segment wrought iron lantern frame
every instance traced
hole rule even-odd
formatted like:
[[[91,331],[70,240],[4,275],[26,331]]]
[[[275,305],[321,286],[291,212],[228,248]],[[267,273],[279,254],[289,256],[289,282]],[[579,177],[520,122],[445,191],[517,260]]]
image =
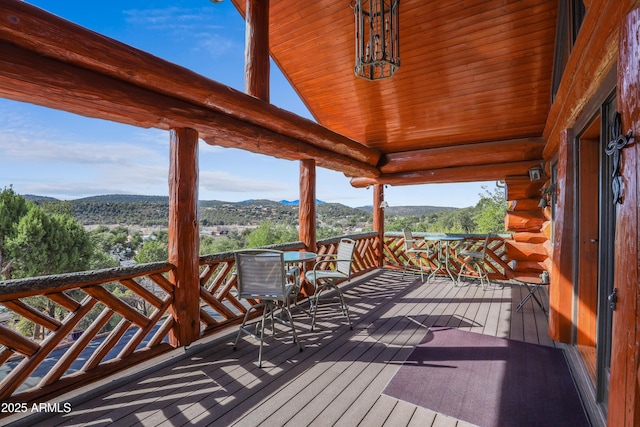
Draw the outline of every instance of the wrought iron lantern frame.
[[[352,5],[355,17],[355,66],[354,71],[356,76],[369,80],[376,80],[388,78],[394,75],[400,66],[399,45],[399,0],[353,0]]]

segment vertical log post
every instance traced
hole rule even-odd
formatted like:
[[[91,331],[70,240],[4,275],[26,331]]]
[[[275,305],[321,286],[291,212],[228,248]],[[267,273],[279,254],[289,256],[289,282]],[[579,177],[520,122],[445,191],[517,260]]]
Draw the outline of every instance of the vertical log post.
[[[384,226],[384,210],[381,206],[384,200],[384,186],[381,184],[375,184],[373,187],[373,229],[378,235],[378,241],[375,249],[376,253],[377,265],[379,268],[383,268],[384,256],[384,235],[385,231]]]
[[[574,236],[575,223],[574,209],[575,153],[572,131],[566,130],[562,132],[559,146],[558,163],[556,221],[554,232],[554,242],[552,259],[553,265],[549,290],[549,334],[552,339],[566,343],[571,343],[573,294]]]
[[[299,239],[304,243],[306,250],[313,252],[317,250],[316,241],[316,170],[315,160],[311,159],[300,160],[300,181],[299,220]]]
[[[187,128],[171,129],[170,142],[168,254],[168,259],[175,267],[170,273],[170,280],[175,285],[174,302],[170,309],[175,324],[170,336],[170,343],[175,346],[186,346],[200,337],[199,296],[200,292],[199,281],[199,231],[197,211],[198,199],[198,134],[195,130]]]
[[[269,0],[246,0],[246,35],[245,58],[245,89],[246,93],[269,103],[270,94],[269,89],[270,65],[269,60]]]
[[[637,159],[640,155],[640,112],[638,95],[640,91],[640,9],[635,9],[624,18],[620,26],[620,42],[618,62],[617,89],[617,103],[621,118],[622,126],[621,133],[627,135],[628,131],[632,130],[635,141],[621,150],[621,171],[623,182],[622,203],[617,205],[616,220],[615,247],[614,287],[617,291],[617,304],[613,316],[611,359],[611,372],[609,382],[608,417],[607,426],[640,426],[640,278],[640,242],[639,225],[640,182],[639,184],[640,163]]]
[[[299,240],[304,243],[306,251],[317,252],[316,231],[316,167],[315,160],[311,159],[300,160],[299,199]],[[303,293],[307,295],[313,294],[315,288],[306,282],[303,285]]]

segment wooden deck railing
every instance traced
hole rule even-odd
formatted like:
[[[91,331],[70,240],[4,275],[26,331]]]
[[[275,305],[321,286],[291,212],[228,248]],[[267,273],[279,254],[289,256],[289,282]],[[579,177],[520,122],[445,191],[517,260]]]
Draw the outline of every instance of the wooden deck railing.
[[[511,275],[512,270],[508,259],[505,244],[506,235],[492,235],[488,245],[486,254],[489,261],[486,265],[490,280],[507,280]],[[404,251],[404,237],[402,233],[391,232],[385,233],[384,244],[384,258],[385,266],[393,268],[403,268],[406,263],[415,265]],[[450,247],[450,262],[454,271],[459,271],[463,261],[457,254],[462,250],[480,250],[487,235],[465,234],[456,234],[455,237],[460,237],[464,240],[457,242],[451,242]],[[417,237],[423,237],[428,236],[435,240],[440,236],[447,236],[446,234],[432,233],[412,233]],[[437,253],[432,251],[432,254],[424,259],[434,268],[437,264]],[[438,242],[433,240],[432,243]]]
[[[173,284],[168,281],[165,274],[173,268],[169,263],[161,262],[130,267],[22,279],[0,282],[0,302],[9,312],[9,326],[0,325],[0,357],[2,377],[0,383],[0,402],[16,394],[22,394],[19,400],[23,402],[37,396],[41,390],[54,391],[72,384],[81,378],[83,382],[99,378],[171,349],[165,338],[173,325],[173,318],[167,314],[173,300]],[[19,323],[25,324],[26,331],[20,332]]]
[[[5,309],[1,314],[8,321],[0,326],[0,401],[28,402],[96,380],[173,349],[168,338],[174,323],[170,308],[174,300],[174,284],[169,281],[169,272],[176,267],[166,261],[129,267],[5,281],[0,282],[0,303]],[[247,309],[246,301],[240,301],[236,294],[235,262],[233,252],[200,256],[200,336],[207,336],[239,323]],[[378,238],[376,232],[348,236],[356,241],[353,276],[358,276],[379,267]],[[408,260],[403,248],[403,236],[399,233],[387,233],[384,240],[384,267],[401,268]],[[493,279],[504,279],[509,267],[502,237],[495,237],[489,242],[488,253],[491,260],[490,274]],[[340,237],[318,241],[317,250],[319,255],[336,253]],[[467,235],[458,249],[482,244],[484,236]],[[285,251],[305,249],[301,241],[269,247]],[[454,265],[460,265],[460,260],[453,259]],[[433,257],[428,260],[435,264]]]
[[[5,281],[0,282],[0,304],[6,309],[1,313],[8,322],[7,326],[0,324],[0,401],[28,402],[96,380],[173,349],[167,338],[174,324],[170,309],[174,299],[174,285],[168,279],[168,273],[176,267],[166,261],[129,267]],[[233,252],[200,256],[200,304],[201,336],[208,335],[240,322],[248,307],[236,297],[235,265]],[[354,264],[354,277],[378,267],[376,250],[377,234],[368,233],[347,236],[357,241]],[[319,241],[317,251],[319,255],[336,253],[340,237]],[[280,250],[299,250],[305,248],[301,242],[270,246]],[[26,324],[26,328],[18,328],[18,323]]]

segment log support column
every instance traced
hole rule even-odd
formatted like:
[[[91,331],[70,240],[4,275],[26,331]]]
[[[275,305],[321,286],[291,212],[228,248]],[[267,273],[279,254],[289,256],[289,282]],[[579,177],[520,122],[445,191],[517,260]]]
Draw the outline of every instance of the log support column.
[[[384,214],[384,209],[382,205],[384,201],[384,185],[380,184],[375,184],[373,187],[373,231],[378,234],[378,241],[375,248],[376,254],[377,266],[382,269],[383,265],[384,259],[383,253],[384,245],[384,232],[385,234],[384,223],[385,219]]]
[[[269,0],[246,0],[246,36],[245,59],[245,89],[246,93],[269,103],[270,94],[269,89],[270,66],[269,57]]]
[[[305,244],[305,250],[312,252],[317,252],[316,233],[316,167],[315,160],[312,159],[300,160],[299,199],[299,240]],[[314,293],[314,287],[305,281],[303,284],[303,293],[310,295]]]
[[[617,103],[622,125],[621,133],[625,135],[631,130],[635,141],[621,150],[621,173],[623,182],[622,203],[617,205],[616,220],[614,287],[617,291],[617,305],[613,315],[611,359],[611,370],[609,384],[608,415],[607,426],[640,426],[640,276],[640,229],[639,225],[640,209],[640,184],[638,180],[640,172],[640,163],[637,159],[640,155],[640,102],[638,94],[640,93],[640,9],[635,9],[629,13],[620,25],[620,37],[617,84]]]
[[[198,200],[198,133],[191,128],[171,129],[170,140],[169,200],[168,249],[168,259],[175,267],[170,273],[170,281],[175,285],[174,302],[170,308],[175,324],[170,336],[170,343],[175,346],[186,346],[200,337],[199,296],[200,292],[199,277],[199,230],[197,210]]]
[[[316,169],[315,160],[310,159],[300,161],[300,175],[299,220],[299,240],[303,242],[307,251],[316,252],[317,247],[316,244]]]

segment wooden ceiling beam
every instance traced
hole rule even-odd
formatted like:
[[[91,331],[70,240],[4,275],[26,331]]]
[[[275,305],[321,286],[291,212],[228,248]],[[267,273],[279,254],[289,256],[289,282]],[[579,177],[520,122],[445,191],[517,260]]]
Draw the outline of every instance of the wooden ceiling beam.
[[[452,167],[470,166],[501,163],[511,163],[532,160],[542,161],[542,155],[545,143],[543,138],[523,138],[509,140],[477,143],[418,150],[390,153],[383,156],[379,167],[382,174],[390,174],[423,170],[426,166],[433,165],[440,169]]]
[[[145,128],[155,128],[167,130],[174,128],[191,128],[197,130],[203,140],[227,147],[234,147],[289,160],[316,159],[320,166],[353,175],[379,176],[378,168],[349,157],[308,144],[304,141],[287,136],[208,108],[164,95],[88,70],[54,60],[0,41],[0,96],[19,101],[32,103],[89,117],[104,119]]]
[[[374,166],[378,164],[381,153],[309,120],[206,78],[185,68],[91,31],[23,2],[0,0],[0,40],[60,61],[78,66],[162,94],[189,102],[199,106],[263,128],[274,133],[305,142],[321,150],[334,152],[362,163]],[[135,103],[135,98],[128,101]]]
[[[351,185],[356,188],[362,188],[377,184],[405,185],[470,182],[502,180],[508,176],[521,175],[526,175],[531,167],[539,166],[541,160],[534,160],[532,161],[527,161],[469,166],[463,166],[438,169],[428,169],[410,172],[390,174],[383,174],[376,178],[357,177],[351,178]]]

